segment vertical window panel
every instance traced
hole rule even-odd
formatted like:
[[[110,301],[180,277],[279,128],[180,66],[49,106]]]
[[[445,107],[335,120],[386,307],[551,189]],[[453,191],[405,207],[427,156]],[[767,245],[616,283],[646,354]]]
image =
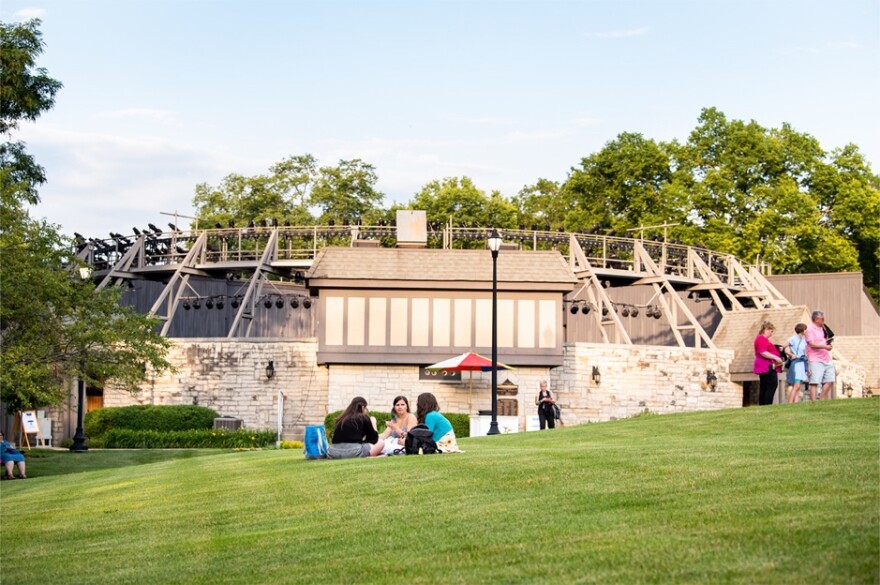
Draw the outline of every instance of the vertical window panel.
[[[428,346],[429,324],[429,299],[425,298],[412,298],[412,346]]]
[[[347,325],[347,335],[346,344],[352,346],[360,346],[364,345],[365,325],[365,309],[366,305],[364,297],[348,297]]]
[[[492,304],[491,299],[477,299],[475,302],[475,338],[474,347],[491,347],[491,337],[492,333],[491,328],[491,314]]]
[[[390,333],[390,346],[408,346],[408,330],[409,326],[408,317],[408,301],[404,298],[391,298],[391,311],[390,318],[391,322]]]
[[[539,337],[539,348],[552,348],[556,347],[556,343],[557,331],[556,326],[557,322],[558,308],[556,301],[552,300],[539,300],[539,307],[538,333]]]
[[[386,343],[386,330],[387,320],[386,316],[387,308],[387,299],[383,297],[381,298],[369,298],[369,315],[368,344],[371,346],[384,346]]]
[[[433,341],[432,345],[436,347],[444,347],[450,345],[451,311],[451,303],[449,298],[435,298],[433,301],[433,325],[432,329],[433,337]]]
[[[524,348],[535,348],[535,301],[531,300],[520,300],[517,304],[517,347]]]
[[[341,297],[328,297],[323,301],[325,312],[325,328],[325,345],[343,345],[343,331],[344,299]]]
[[[498,347],[514,347],[514,336],[515,310],[514,301],[511,299],[498,299],[497,304],[497,337]],[[491,321],[491,313],[490,315],[490,323]]]
[[[460,347],[471,347],[471,332],[472,328],[471,299],[455,299],[454,304],[454,322],[453,345]]]

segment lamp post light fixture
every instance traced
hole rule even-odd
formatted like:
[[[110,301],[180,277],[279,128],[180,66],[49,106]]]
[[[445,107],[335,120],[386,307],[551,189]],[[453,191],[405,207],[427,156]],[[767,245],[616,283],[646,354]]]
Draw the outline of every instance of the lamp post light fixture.
[[[267,365],[265,369],[265,372],[267,379],[271,380],[275,375],[274,361],[270,360]]]
[[[492,339],[491,357],[492,362],[491,379],[491,418],[490,425],[487,435],[495,435],[500,434],[497,418],[498,395],[497,380],[498,343],[497,342],[497,261],[498,253],[501,247],[502,239],[497,230],[494,227],[487,241],[488,246],[491,252],[492,260]]]
[[[81,371],[77,382],[78,388],[77,411],[77,420],[75,432],[70,450],[73,452],[80,452],[89,451],[85,443],[85,437],[83,425],[84,417],[85,387],[85,382],[82,377]],[[84,266],[79,269],[79,277],[84,281],[91,279],[92,270],[91,266]],[[83,367],[81,362],[80,368]]]

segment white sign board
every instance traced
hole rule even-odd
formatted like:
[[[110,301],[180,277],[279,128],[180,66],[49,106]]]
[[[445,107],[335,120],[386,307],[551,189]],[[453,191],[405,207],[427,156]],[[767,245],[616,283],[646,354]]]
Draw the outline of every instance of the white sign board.
[[[24,411],[21,415],[22,425],[25,434],[40,434],[40,429],[35,411]]]

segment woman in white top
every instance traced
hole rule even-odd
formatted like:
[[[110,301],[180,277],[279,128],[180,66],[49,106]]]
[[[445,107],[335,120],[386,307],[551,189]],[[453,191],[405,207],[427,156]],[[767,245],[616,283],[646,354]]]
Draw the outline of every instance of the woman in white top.
[[[417,420],[414,414],[411,413],[409,403],[406,397],[401,395],[396,397],[393,402],[392,417],[386,425],[385,431],[380,435],[380,439],[384,441],[384,447],[382,452],[387,455],[393,455],[395,450],[403,449],[405,444],[405,439],[407,431],[417,424]]]

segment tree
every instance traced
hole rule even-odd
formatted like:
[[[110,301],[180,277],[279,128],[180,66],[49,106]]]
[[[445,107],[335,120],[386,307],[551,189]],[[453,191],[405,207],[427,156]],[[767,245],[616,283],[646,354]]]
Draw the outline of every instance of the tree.
[[[159,372],[171,367],[164,357],[171,342],[155,333],[157,322],[118,304],[120,292],[111,288],[95,292],[95,286],[74,276],[79,263],[71,252],[72,243],[47,222],[30,218],[28,206],[39,202],[38,188],[46,179],[44,171],[26,151],[23,142],[4,142],[0,150],[0,257],[3,263],[0,279],[3,301],[0,305],[0,397],[10,411],[59,404],[65,399],[64,382],[77,376],[99,386],[109,379],[130,390],[146,379],[146,365]],[[0,24],[0,119],[0,127],[8,137],[22,119],[35,120],[44,110],[51,108],[61,84],[49,78],[43,69],[34,69],[35,58],[42,52],[43,44],[38,20],[18,25]]]
[[[340,160],[336,167],[322,167],[317,181],[311,193],[311,203],[323,210],[319,222],[328,224],[331,219],[338,224],[348,225],[369,224],[376,222],[385,215],[381,206],[385,195],[374,188],[378,178],[373,166],[359,159],[352,160]]]
[[[293,225],[310,225],[316,223],[308,208],[311,201],[311,192],[318,177],[317,162],[311,154],[288,157],[270,168],[268,174],[247,177],[237,174],[227,175],[218,187],[213,187],[204,182],[196,186],[193,202],[201,227],[229,226],[230,224],[242,226],[254,221],[276,220],[280,223],[288,222]]]

